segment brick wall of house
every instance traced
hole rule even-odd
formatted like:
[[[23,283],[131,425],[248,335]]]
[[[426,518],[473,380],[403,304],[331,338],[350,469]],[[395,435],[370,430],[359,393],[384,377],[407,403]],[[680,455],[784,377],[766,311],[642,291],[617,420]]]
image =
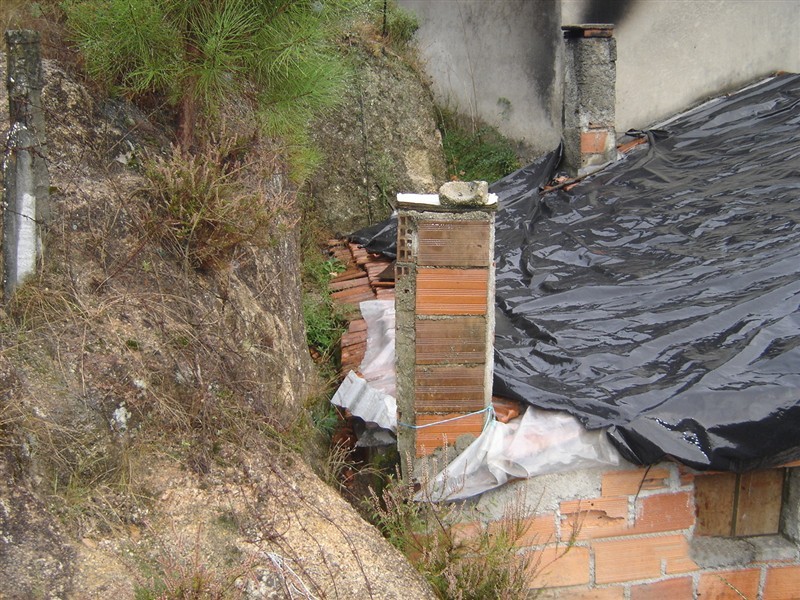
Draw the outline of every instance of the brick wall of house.
[[[531,568],[530,588],[544,588],[540,598],[580,600],[629,600],[659,599],[743,600],[797,600],[800,596],[800,558],[796,545],[780,535],[748,538],[742,542],[717,538],[708,540],[712,546],[721,545],[714,566],[699,564],[694,532],[696,527],[695,480],[705,476],[671,463],[664,463],[647,469],[609,470],[600,473],[600,493],[594,497],[562,499],[554,510],[536,512],[527,517],[528,530],[518,544],[522,552],[536,553]],[[755,542],[757,550],[743,559],[725,555],[724,545],[729,542],[748,545],[751,540]],[[479,527],[498,528],[500,521],[483,519],[458,525],[465,535]],[[487,495],[509,492],[495,491]]]
[[[527,531],[517,544],[521,553],[531,553],[530,590],[543,590],[539,598],[580,600],[699,599],[800,600],[800,477],[800,462],[788,465],[794,472],[740,475],[696,472],[673,463],[664,463],[647,468],[615,468],[561,472],[514,482],[483,494],[472,506],[481,518],[456,524],[459,537],[484,529],[499,530],[503,503],[514,502],[515,488],[530,491],[526,504]],[[475,413],[491,402],[491,354],[493,326],[492,222],[494,208],[442,206],[436,198],[415,197],[399,203],[396,305],[397,374],[399,418],[398,445],[402,455],[413,461],[467,433],[479,435],[484,415]],[[741,530],[751,537],[730,537]]]

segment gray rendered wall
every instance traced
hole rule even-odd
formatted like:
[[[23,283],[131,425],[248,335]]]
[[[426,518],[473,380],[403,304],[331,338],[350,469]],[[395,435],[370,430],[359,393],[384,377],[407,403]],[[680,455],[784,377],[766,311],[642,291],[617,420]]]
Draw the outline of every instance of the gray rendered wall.
[[[398,4],[419,15],[421,26],[416,38],[438,101],[469,115],[477,115],[507,135],[525,143],[532,157],[550,150],[559,144],[561,130],[562,79],[561,62],[560,0],[399,0]]]
[[[649,126],[708,98],[738,87],[779,70],[800,72],[800,2],[792,0],[562,0],[562,24],[598,22],[614,23],[617,42],[617,87],[616,114],[618,131]]]

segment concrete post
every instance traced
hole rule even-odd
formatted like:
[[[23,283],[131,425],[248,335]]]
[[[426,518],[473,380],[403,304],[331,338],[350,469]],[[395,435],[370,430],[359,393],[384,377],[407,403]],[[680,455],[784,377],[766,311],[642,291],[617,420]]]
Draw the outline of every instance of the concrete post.
[[[38,32],[28,30],[6,31],[7,57],[7,83],[11,124],[3,164],[4,197],[3,202],[4,235],[3,244],[4,272],[4,296],[7,301],[23,279],[34,272],[41,252],[41,228],[49,219],[49,178],[47,169],[44,116],[41,103],[43,80]]]
[[[398,194],[398,244],[396,272],[396,356],[398,416],[398,443],[404,476],[412,475],[415,459],[423,457],[465,434],[480,435],[487,415],[485,409],[491,404],[494,324],[494,217],[497,201],[485,182],[451,182],[442,186],[439,195]]]
[[[564,104],[563,115],[564,156],[567,170],[572,176],[585,175],[595,167],[616,159],[615,104],[616,60],[616,41],[613,36],[613,25],[601,24],[575,25],[562,27],[565,40]]]

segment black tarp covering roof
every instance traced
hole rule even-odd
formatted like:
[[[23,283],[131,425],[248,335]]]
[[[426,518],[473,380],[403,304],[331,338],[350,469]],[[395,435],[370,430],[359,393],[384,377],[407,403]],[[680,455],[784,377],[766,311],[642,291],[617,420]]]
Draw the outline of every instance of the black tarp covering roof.
[[[541,408],[568,411],[590,429],[606,427],[610,438],[627,459],[648,465],[668,456],[696,468],[737,471],[776,465],[800,456],[800,92],[800,75],[779,77],[701,107],[648,134],[650,143],[568,191],[540,192],[558,157],[553,153],[491,186],[500,199],[496,233],[497,289],[494,392]],[[391,224],[377,227],[378,239],[392,240]],[[382,250],[378,240],[370,249]]]

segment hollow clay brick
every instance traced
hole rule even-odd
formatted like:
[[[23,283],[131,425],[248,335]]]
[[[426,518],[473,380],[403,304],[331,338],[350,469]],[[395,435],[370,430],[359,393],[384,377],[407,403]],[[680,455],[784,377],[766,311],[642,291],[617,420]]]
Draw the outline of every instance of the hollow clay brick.
[[[630,600],[652,600],[657,598],[670,599],[689,599],[693,598],[693,580],[689,577],[676,578],[652,583],[633,586],[631,588]]]
[[[658,494],[639,499],[636,503],[636,512],[633,533],[648,533],[674,531],[690,528],[694,523],[695,517],[691,494],[687,492]]]
[[[561,539],[566,540],[572,537],[579,540],[624,535],[629,528],[628,519],[628,498],[624,496],[611,498],[600,498],[562,502],[560,506],[560,511],[563,518],[561,525]]]
[[[417,366],[415,374],[416,410],[422,412],[471,412],[483,409],[485,401],[484,388],[485,383],[483,366],[469,366],[465,365],[451,366],[430,365],[432,366]]]
[[[521,548],[530,546],[552,544],[556,539],[556,529],[554,515],[551,514],[542,515],[523,519],[521,525],[524,531],[519,539],[516,543],[516,546]],[[494,535],[501,531],[505,524],[505,520],[501,520],[489,522],[488,529],[490,534]]]
[[[609,132],[605,130],[591,130],[587,131],[581,132],[580,141],[580,149],[582,154],[600,154],[605,152]]]
[[[480,434],[484,425],[484,413],[461,418],[457,420],[435,425],[417,430],[416,443],[416,456],[420,457],[428,455],[438,448],[446,444],[452,444],[460,435],[471,434],[476,436]],[[461,413],[451,413],[449,414],[418,414],[416,418],[418,426],[437,422],[462,415]]]
[[[796,566],[786,567],[772,568],[768,570],[765,584],[763,600],[798,600],[800,597],[800,567]]]
[[[450,266],[463,267],[475,266],[486,267],[490,265],[492,258],[490,250],[490,221],[446,221],[444,222],[420,222],[418,226],[418,241],[419,247],[417,264],[421,266],[437,266],[446,267]]]
[[[662,561],[665,565],[665,572],[669,574],[687,572],[698,568],[689,557],[689,548],[686,538],[681,535],[672,535],[646,538],[632,537],[616,540],[592,541],[595,558],[595,583],[614,583],[644,579],[659,578],[662,574]]]
[[[744,598],[757,598],[760,576],[760,569],[748,569],[739,571],[726,571],[701,574],[698,586],[698,597],[702,600],[740,600]]]
[[[419,268],[417,273],[416,286],[416,307],[418,315],[484,315],[487,309],[488,269],[441,269]]]
[[[536,596],[536,600],[624,600],[625,596],[625,588],[620,586],[605,587],[590,589],[573,587],[544,590],[541,594]]]
[[[569,548],[562,546],[552,546],[539,550],[532,550],[537,556],[530,568],[532,575],[529,586],[533,588],[571,586],[588,584],[590,580],[590,562],[589,549],[585,547],[574,546]]]
[[[606,472],[602,478],[602,496],[608,496],[635,495],[641,491],[666,488],[669,476],[669,470],[665,468],[651,468],[650,470],[642,469]]]
[[[474,317],[469,316],[438,320],[417,320],[415,325],[416,339],[416,364],[477,363],[484,363],[486,358],[486,335],[487,325],[484,317]]]

